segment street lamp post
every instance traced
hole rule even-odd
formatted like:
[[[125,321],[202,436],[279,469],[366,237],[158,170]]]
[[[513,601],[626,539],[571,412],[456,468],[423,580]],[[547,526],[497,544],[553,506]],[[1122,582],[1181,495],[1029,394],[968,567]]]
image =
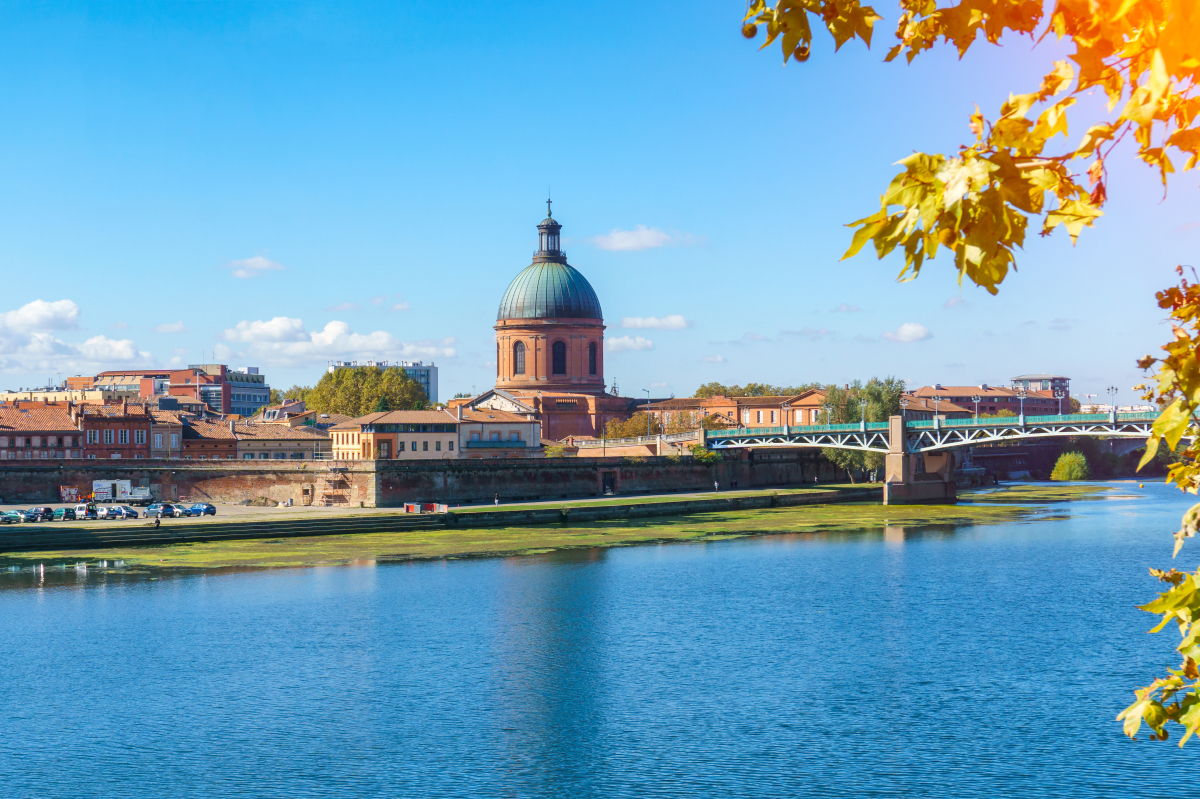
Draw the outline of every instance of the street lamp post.
[[[825,404],[825,410],[826,416],[825,421],[826,425],[832,424],[832,412],[833,404]]]
[[[977,420],[979,417],[979,405],[981,398],[978,394],[972,397],[975,407],[975,419]]]
[[[1115,423],[1117,411],[1115,402],[1115,398],[1118,392],[1118,388],[1114,386],[1110,386],[1105,391],[1109,394],[1111,417]]]
[[[902,396],[899,403],[900,404],[902,421],[905,419],[906,413],[907,408],[909,404],[909,398]]]
[[[648,389],[643,390],[647,395],[646,415],[647,417],[647,429],[646,436],[649,437],[650,435],[650,393]]]
[[[858,402],[860,409],[860,421],[863,429],[865,432],[867,419],[866,418],[867,413],[866,413],[869,402],[866,398],[860,398]]]
[[[1059,389],[1054,392],[1054,396],[1059,402],[1059,415],[1062,416],[1063,414],[1063,400],[1067,393],[1063,390]]]
[[[1020,404],[1020,422],[1023,426],[1025,417],[1024,410],[1024,404],[1027,394],[1026,388],[1017,388],[1017,394]]]

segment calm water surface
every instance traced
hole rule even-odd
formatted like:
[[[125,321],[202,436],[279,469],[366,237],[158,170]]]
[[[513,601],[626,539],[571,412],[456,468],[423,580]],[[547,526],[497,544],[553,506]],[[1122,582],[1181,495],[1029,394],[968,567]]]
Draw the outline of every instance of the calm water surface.
[[[442,796],[581,797],[882,796],[1163,797],[1194,771],[1198,748],[1125,739],[1113,719],[1139,685],[1173,661],[1174,633],[1146,636],[1153,618],[1132,608],[1159,590],[1145,567],[1170,565],[1170,535],[1189,499],[1161,485],[1122,484],[1138,497],[1053,506],[1061,520],[958,528],[913,528],[578,552],[499,560],[177,576],[159,579],[99,571],[0,572],[0,793],[7,797],[389,797]]]

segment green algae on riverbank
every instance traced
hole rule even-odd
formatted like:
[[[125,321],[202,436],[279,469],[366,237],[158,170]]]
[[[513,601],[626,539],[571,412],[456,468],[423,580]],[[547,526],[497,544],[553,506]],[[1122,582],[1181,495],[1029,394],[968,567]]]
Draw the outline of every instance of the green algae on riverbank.
[[[422,529],[396,532],[226,541],[49,552],[16,553],[0,557],[0,565],[28,565],[123,560],[127,569],[186,569],[269,568],[346,564],[357,561],[403,561],[516,555],[570,549],[654,543],[708,541],[767,534],[808,534],[826,536],[883,536],[889,528],[997,523],[1036,516],[1037,509],[1009,504],[984,505],[886,506],[875,504],[832,504],[651,518],[636,523],[625,520],[563,525],[461,529]]]
[[[1008,484],[997,489],[979,489],[962,491],[958,494],[960,501],[975,503],[1001,503],[1005,504],[1050,503],[1083,500],[1111,499],[1117,496],[1112,493],[1117,490],[1115,486],[1078,483],[1052,485],[1044,484]]]

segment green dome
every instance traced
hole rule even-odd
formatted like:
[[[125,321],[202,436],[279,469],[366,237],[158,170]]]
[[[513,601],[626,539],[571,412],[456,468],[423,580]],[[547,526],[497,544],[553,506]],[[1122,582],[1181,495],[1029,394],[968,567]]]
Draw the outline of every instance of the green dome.
[[[573,318],[588,319],[601,319],[603,315],[597,295],[585,277],[577,270],[566,263],[548,262],[535,262],[519,273],[506,290],[498,311],[498,320],[511,319]]]

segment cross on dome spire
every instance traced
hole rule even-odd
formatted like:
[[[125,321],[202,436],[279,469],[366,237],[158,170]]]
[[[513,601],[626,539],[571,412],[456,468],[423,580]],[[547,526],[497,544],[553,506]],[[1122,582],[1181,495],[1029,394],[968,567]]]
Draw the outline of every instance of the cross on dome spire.
[[[547,203],[547,218],[552,217],[551,208],[551,200],[548,196]]]

